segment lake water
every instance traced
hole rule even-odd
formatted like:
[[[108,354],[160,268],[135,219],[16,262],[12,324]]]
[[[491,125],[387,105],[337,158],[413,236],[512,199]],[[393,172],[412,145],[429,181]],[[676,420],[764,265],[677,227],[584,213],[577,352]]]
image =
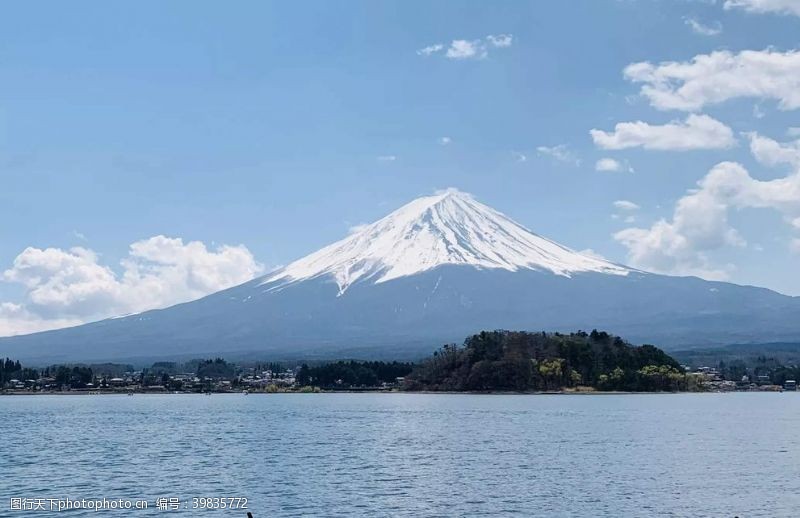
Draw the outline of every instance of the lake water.
[[[246,497],[254,518],[281,516],[749,516],[796,516],[800,507],[800,393],[552,396],[383,394],[172,395],[0,397],[0,433],[3,461],[0,476],[0,516],[47,516],[53,512],[12,511],[10,498],[148,499],[149,510],[66,512],[65,516],[246,516],[245,510],[191,510],[193,497]],[[156,510],[156,498],[180,498],[181,511]]]

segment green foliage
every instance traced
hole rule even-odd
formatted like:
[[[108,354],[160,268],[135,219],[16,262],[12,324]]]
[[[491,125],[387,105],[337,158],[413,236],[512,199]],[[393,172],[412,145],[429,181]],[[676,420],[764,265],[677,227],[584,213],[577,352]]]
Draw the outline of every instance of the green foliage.
[[[4,360],[0,359],[0,387],[12,379],[22,380],[26,379],[23,375],[23,368],[19,361],[14,361],[8,358]]]
[[[123,376],[127,372],[131,372],[135,370],[133,365],[127,364],[103,363],[91,364],[89,366],[95,374],[96,376],[100,377],[102,376],[110,378]]]
[[[386,383],[394,383],[397,377],[403,377],[411,372],[413,365],[409,363],[372,361],[361,362],[355,361],[341,361],[312,367],[303,364],[295,377],[298,385],[303,386],[312,385],[324,388],[376,387]]]
[[[176,362],[160,361],[162,362],[155,362],[149,370],[152,374],[157,375],[163,376],[164,374],[171,375],[178,373],[178,366]]]
[[[213,360],[209,359],[200,361],[198,364],[196,373],[199,378],[224,379],[228,379],[233,377],[235,373],[235,366],[227,362],[221,358],[217,358]]]
[[[66,385],[72,388],[84,388],[87,384],[92,382],[94,376],[91,367],[74,365],[76,366],[59,365],[51,368],[51,373],[55,379],[56,384],[61,385]]]
[[[413,390],[485,391],[492,390],[525,391],[554,390],[585,385],[605,390],[653,391],[668,390],[686,390],[686,380],[679,364],[667,354],[652,345],[631,346],[619,337],[595,330],[590,333],[552,334],[504,331],[482,332],[466,339],[463,347],[447,345],[417,367],[406,380],[406,388]]]
[[[740,383],[745,376],[755,382],[759,376],[767,376],[770,382],[781,386],[788,380],[800,380],[800,344],[794,343],[777,343],[775,344],[745,344],[733,345],[721,348],[680,351],[676,353],[685,363],[695,367],[715,367],[719,376],[723,379]]]
[[[648,365],[637,371],[637,378],[639,390],[652,391],[672,391],[685,390],[687,385],[685,373],[679,371],[667,365]]]

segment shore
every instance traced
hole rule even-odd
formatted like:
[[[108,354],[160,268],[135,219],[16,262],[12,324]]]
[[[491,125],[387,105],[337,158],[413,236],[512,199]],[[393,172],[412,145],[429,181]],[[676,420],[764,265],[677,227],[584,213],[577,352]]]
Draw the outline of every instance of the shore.
[[[520,392],[508,391],[417,391],[367,389],[363,390],[325,390],[311,391],[289,390],[274,392],[261,391],[233,392],[179,392],[157,391],[133,391],[129,392],[107,391],[55,391],[51,392],[37,391],[10,391],[0,392],[0,396],[78,396],[167,395],[195,395],[199,396],[216,395],[265,395],[288,394],[399,394],[454,395],[511,395],[526,396],[559,395],[592,396],[662,394],[709,394],[743,392],[765,392],[769,393],[784,392],[784,390],[740,391],[677,391],[673,392],[665,391],[601,391],[597,390],[587,391],[577,391],[573,390]]]

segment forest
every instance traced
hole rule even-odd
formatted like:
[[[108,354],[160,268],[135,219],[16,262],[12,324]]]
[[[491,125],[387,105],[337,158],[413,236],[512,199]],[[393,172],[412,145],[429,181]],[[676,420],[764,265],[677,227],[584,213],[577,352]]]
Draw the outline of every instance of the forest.
[[[396,383],[397,378],[401,378],[411,373],[414,365],[410,363],[374,361],[340,361],[311,367],[304,363],[296,374],[296,383],[300,386],[315,386],[325,389],[368,387],[378,387],[385,383],[390,384]]]
[[[8,358],[4,359],[0,358],[0,388],[7,382],[12,379],[21,379],[38,378],[38,372],[32,369],[24,368],[19,361],[12,360]]]
[[[632,346],[619,337],[595,329],[592,333],[578,332],[569,334],[504,331],[481,332],[466,339],[463,346],[445,345],[431,357],[417,365],[411,374],[405,378],[405,389],[436,391],[558,391],[567,388],[586,387],[609,391],[678,391],[687,389],[687,377],[678,362],[658,348],[652,345]]]

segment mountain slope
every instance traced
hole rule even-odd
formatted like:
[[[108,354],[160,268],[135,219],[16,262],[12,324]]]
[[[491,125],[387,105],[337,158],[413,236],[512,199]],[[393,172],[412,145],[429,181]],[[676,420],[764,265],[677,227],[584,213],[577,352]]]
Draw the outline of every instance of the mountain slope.
[[[631,270],[606,261],[580,254],[531,232],[501,213],[474,200],[470,195],[451,189],[435,195],[417,199],[372,224],[365,226],[346,238],[299,260],[265,279],[263,285],[282,280],[279,286],[326,275],[334,279],[343,294],[352,283],[368,279],[378,283],[416,274],[444,265],[465,265],[483,269],[502,269],[512,271],[523,269],[542,270],[566,276],[579,272],[598,272],[625,276]]]
[[[0,339],[0,355],[42,361],[111,360],[220,354],[248,354],[261,357],[340,357],[344,356],[412,358],[427,353],[445,342],[458,341],[481,329],[561,330],[602,328],[636,342],[648,342],[667,347],[685,347],[739,342],[796,340],[800,337],[800,301],[765,289],[651,274],[588,257],[539,236],[465,194],[451,191],[415,201],[348,237],[271,274],[199,300],[167,308],[56,331]]]

